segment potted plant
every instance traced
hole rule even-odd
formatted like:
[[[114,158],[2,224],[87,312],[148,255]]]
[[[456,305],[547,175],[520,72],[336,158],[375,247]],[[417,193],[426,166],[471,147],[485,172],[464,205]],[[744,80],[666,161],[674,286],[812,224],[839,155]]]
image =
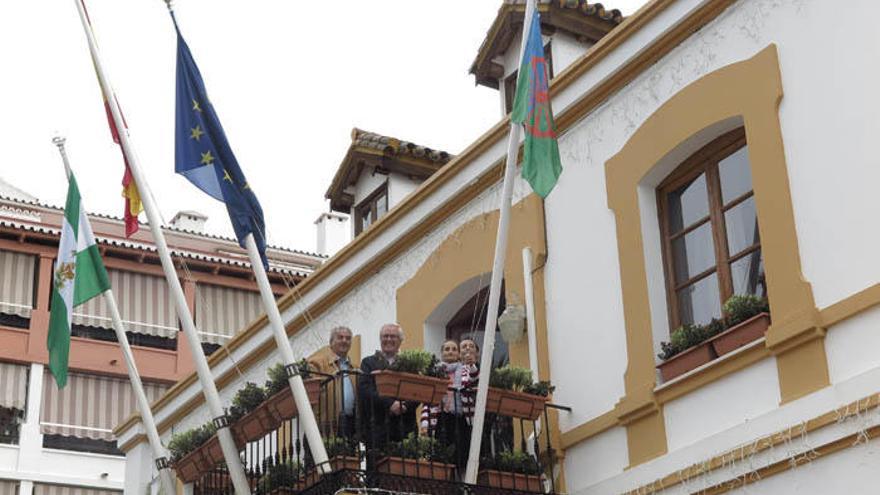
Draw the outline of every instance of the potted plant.
[[[708,339],[724,330],[724,326],[722,320],[714,319],[707,325],[686,324],[672,332],[670,342],[661,342],[662,352],[657,356],[664,360],[658,367],[664,380],[669,380],[709,362],[718,357]]]
[[[297,416],[297,407],[290,388],[286,371],[283,365],[279,363],[269,368],[267,372],[269,377],[265,387],[267,396],[266,407],[269,412],[277,421],[282,422]],[[303,379],[310,403],[313,407],[319,403],[321,379],[310,379],[310,372],[307,360],[303,359],[296,363],[300,375]]]
[[[294,460],[287,460],[289,461],[271,465],[266,469],[266,473],[257,481],[256,495],[293,495],[305,488],[302,477],[302,471],[300,463]]]
[[[713,347],[718,357],[763,337],[770,324],[769,306],[767,300],[753,295],[735,295],[726,301],[723,307],[727,329],[716,336],[712,340]]]
[[[434,404],[439,403],[448,390],[448,379],[444,373],[438,369],[438,362],[436,356],[429,352],[423,350],[413,349],[400,352],[395,361],[387,370],[373,371],[378,394],[383,397],[390,397],[402,400],[421,402],[427,404]]]
[[[358,452],[357,444],[351,439],[334,436],[330,436],[324,440],[325,447],[332,471],[345,470],[359,470],[361,464]]]
[[[554,388],[548,381],[533,382],[531,369],[513,366],[506,366],[494,369],[490,375],[489,392],[487,399],[487,412],[493,413],[516,418],[535,420],[542,414],[547,398]]]
[[[452,480],[455,467],[452,463],[454,446],[444,447],[434,438],[426,436],[416,436],[412,432],[408,437],[399,442],[389,444],[386,451],[386,456],[377,462],[376,467],[378,472],[383,473],[438,480]]]
[[[495,488],[539,493],[543,491],[541,480],[541,469],[536,459],[527,453],[520,451],[506,451],[500,453],[496,456],[483,459],[480,463],[481,470],[478,474],[478,483]]]
[[[232,423],[232,432],[238,446],[242,446],[249,442],[258,440],[279,426],[279,422],[275,420],[264,405],[266,398],[266,390],[254,383],[248,381],[243,389],[239,390],[233,400],[233,404],[229,411],[230,422]]]
[[[168,446],[171,456],[171,461],[179,477],[183,482],[188,483],[195,481],[204,473],[212,469],[214,464],[205,454],[202,448],[212,437],[216,438],[214,425],[210,422],[204,425],[173,435],[169,442]]]
[[[327,454],[330,467],[333,472],[344,470],[361,470],[361,461],[357,451],[357,444],[353,440],[335,436],[330,436],[324,440],[325,449]],[[301,481],[303,490],[315,484],[321,477],[316,467],[312,466]]]

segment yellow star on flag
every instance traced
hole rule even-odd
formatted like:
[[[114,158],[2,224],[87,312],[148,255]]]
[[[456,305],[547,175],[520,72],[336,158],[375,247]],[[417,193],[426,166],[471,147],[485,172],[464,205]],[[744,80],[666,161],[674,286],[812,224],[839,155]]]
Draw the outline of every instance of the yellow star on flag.
[[[229,174],[228,170],[224,169],[224,176],[223,180],[228,181],[231,183],[233,182],[233,181],[230,174]]]
[[[250,187],[249,183],[245,183],[245,184],[242,189],[245,190],[249,190],[250,188]]]
[[[201,164],[206,165],[211,165],[214,160],[214,158],[212,155],[210,150],[206,151],[208,152],[202,153],[201,154]]]
[[[200,137],[205,133],[201,130],[200,125],[195,126],[197,127],[191,129],[191,139],[195,139],[196,141],[200,141]]]
[[[202,112],[202,110],[199,103],[194,99],[192,100],[193,106],[193,110],[198,112]]]

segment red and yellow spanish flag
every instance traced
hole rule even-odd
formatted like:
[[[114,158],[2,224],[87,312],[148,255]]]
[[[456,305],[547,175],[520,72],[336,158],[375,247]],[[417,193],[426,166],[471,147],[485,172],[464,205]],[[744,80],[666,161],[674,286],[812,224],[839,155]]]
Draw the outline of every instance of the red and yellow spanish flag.
[[[139,230],[139,225],[138,216],[144,210],[135,181],[129,166],[125,151],[122,147],[120,139],[119,131],[114,121],[108,100],[109,95],[105,94],[102,89],[105,110],[108,120],[113,141],[120,146],[125,164],[125,170],[122,181],[122,195],[125,199],[124,215],[125,229],[125,236],[130,237]],[[84,1],[80,0],[88,25],[90,31],[91,29],[91,22]],[[100,82],[100,77],[98,73],[97,67],[95,67],[96,75]],[[122,118],[123,125],[127,128],[123,114]],[[114,99],[116,95],[112,95]],[[117,99],[117,107],[119,108]]]
[[[125,170],[122,182],[122,195],[125,199],[124,215],[125,227],[125,234],[128,238],[138,231],[139,227],[138,216],[144,210],[135,181],[130,169],[127,159],[123,149],[123,157],[125,164]],[[118,130],[114,122],[108,101],[105,97],[104,104],[113,141],[121,147],[121,143]],[[123,124],[127,126],[123,115]]]

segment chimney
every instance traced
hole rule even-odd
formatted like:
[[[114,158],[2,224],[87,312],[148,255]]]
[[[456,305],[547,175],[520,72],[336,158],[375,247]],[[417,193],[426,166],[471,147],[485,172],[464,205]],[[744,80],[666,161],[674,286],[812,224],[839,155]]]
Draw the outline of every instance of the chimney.
[[[329,212],[321,214],[315,222],[317,229],[317,244],[316,249],[319,254],[330,256],[334,254],[347,244],[351,239],[351,230],[349,226],[349,216],[334,212]]]
[[[194,232],[194,233],[203,234],[206,221],[207,221],[208,217],[200,212],[192,211],[179,211],[172,219],[170,222],[170,226],[178,230]]]

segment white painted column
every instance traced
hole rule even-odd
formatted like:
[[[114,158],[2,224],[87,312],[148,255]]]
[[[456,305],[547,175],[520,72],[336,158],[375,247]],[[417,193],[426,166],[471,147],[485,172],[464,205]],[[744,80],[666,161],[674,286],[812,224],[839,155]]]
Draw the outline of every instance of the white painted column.
[[[19,456],[17,470],[21,472],[40,472],[40,459],[42,450],[43,436],[40,430],[40,417],[44,371],[44,365],[37,363],[30,364],[25,422],[21,426],[19,444]],[[20,495],[26,495],[22,491]]]
[[[20,481],[18,495],[33,495],[33,481]]]
[[[140,442],[126,453],[124,489],[125,494],[141,495],[147,493],[147,488],[151,481],[153,472],[155,469],[151,447],[145,442]],[[138,429],[142,431],[142,425],[138,425]]]

